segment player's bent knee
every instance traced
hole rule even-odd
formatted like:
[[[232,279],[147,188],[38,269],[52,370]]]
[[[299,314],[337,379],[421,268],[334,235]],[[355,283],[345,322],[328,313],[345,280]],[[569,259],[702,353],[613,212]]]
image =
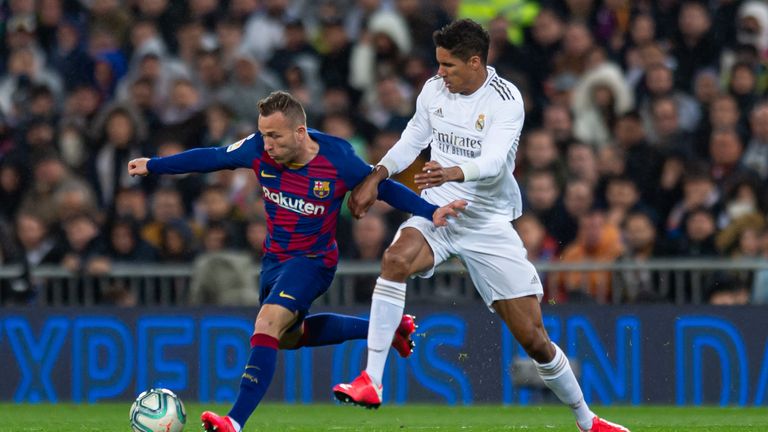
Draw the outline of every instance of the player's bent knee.
[[[410,267],[412,259],[403,254],[388,248],[385,252],[382,259],[382,273],[392,274],[398,276],[398,279],[402,279],[407,278],[410,274]]]

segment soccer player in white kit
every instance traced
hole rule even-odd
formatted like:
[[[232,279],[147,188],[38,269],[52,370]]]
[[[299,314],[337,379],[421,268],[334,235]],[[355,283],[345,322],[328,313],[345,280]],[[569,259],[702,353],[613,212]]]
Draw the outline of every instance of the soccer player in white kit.
[[[579,430],[583,432],[624,431],[628,429],[599,418],[590,410],[564,353],[549,338],[543,325],[540,304],[543,289],[534,267],[528,260],[521,240],[510,222],[521,215],[522,205],[519,187],[513,175],[515,157],[524,120],[523,98],[517,88],[486,65],[490,37],[481,26],[470,20],[458,20],[435,32],[436,55],[439,65],[438,74],[426,82],[417,100],[416,111],[399,140],[351,195],[349,205],[355,217],[362,217],[376,199],[378,183],[409,166],[424,148],[431,144],[432,159],[414,179],[424,198],[435,205],[444,205],[456,199],[466,199],[469,203],[462,215],[444,227],[435,227],[428,221],[413,217],[402,224],[394,242],[384,253],[381,272],[373,292],[369,326],[367,368],[353,382],[336,385],[333,390],[338,400],[368,407],[378,407],[381,403],[383,372],[390,345],[403,313],[407,278],[413,275],[430,278],[437,266],[453,255],[459,257],[465,265],[476,288],[487,305],[502,318],[516,339],[535,363],[540,376],[559,399],[573,410]]]

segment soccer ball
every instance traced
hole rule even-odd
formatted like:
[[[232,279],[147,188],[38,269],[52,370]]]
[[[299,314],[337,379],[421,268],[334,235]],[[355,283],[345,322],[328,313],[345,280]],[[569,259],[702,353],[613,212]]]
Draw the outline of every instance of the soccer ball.
[[[182,402],[178,396],[170,390],[162,388],[155,388],[143,392],[138,396],[132,405],[130,411],[130,424],[134,432],[182,432],[186,421],[186,414],[184,406]]]

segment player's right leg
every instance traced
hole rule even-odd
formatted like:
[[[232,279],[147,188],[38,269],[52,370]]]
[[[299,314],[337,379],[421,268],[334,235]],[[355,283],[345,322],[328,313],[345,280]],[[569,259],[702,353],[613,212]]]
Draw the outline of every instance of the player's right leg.
[[[404,228],[398,234],[393,244],[386,250],[382,259],[382,272],[376,283],[373,294],[368,335],[368,354],[366,370],[356,379],[349,383],[337,384],[333,389],[334,394],[340,401],[368,407],[378,407],[381,403],[381,382],[388,353],[396,332],[402,326],[405,301],[406,280],[410,275],[433,267],[435,260],[431,247],[418,229]]]

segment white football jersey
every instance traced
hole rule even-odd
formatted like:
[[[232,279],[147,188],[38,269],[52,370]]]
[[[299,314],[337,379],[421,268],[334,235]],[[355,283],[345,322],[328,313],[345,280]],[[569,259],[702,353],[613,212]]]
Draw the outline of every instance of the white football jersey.
[[[466,199],[469,204],[460,220],[468,224],[500,220],[509,221],[519,217],[522,211],[522,201],[519,187],[513,175],[518,144],[524,120],[524,107],[521,93],[512,83],[498,76],[494,68],[487,66],[488,76],[482,87],[470,95],[453,94],[448,91],[441,77],[436,76],[427,81],[418,97],[416,111],[399,140],[380,162],[392,175],[406,169],[424,148],[431,144],[431,158],[444,167],[460,166],[464,174],[465,182],[448,182],[438,187],[426,189],[421,193],[424,199],[434,204],[442,206],[456,199]]]

